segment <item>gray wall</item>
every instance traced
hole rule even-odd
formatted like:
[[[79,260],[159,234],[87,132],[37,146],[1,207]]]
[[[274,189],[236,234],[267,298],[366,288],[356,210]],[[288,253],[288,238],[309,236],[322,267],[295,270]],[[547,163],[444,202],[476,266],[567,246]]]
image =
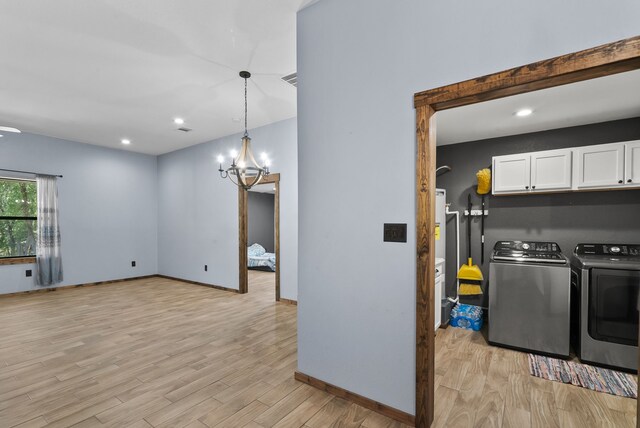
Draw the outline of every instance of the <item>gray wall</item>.
[[[622,0],[612,4],[598,0],[515,2],[507,0],[467,1],[377,0],[322,0],[298,13],[298,123],[300,186],[298,357],[299,371],[413,414],[415,383],[415,114],[412,99],[415,92],[471,78],[636,35],[640,16],[640,1]],[[383,222],[408,222],[408,243],[382,243]]]
[[[558,242],[565,255],[570,255],[576,244],[581,242],[610,243],[640,243],[640,190],[591,192],[506,196],[486,196],[486,205],[490,215],[485,218],[485,264],[481,266],[486,283],[489,277],[489,259],[493,246],[497,240],[536,240]],[[630,119],[485,140],[437,147],[437,165],[451,165],[452,171],[440,175],[437,179],[437,187],[447,189],[448,202],[452,203],[451,209],[463,211],[466,206],[467,196],[470,191],[475,208],[479,208],[481,198],[475,193],[476,183],[475,172],[490,165],[493,156],[608,143],[640,139],[640,118]],[[455,265],[455,220],[451,215],[447,225],[447,290],[450,296],[455,296],[455,277],[459,267]],[[480,265],[480,220],[476,217],[472,222],[472,255],[476,264]],[[461,223],[461,260],[466,260],[467,246],[466,218]],[[463,302],[487,306],[487,293],[481,298],[462,298]]]
[[[159,156],[158,161],[159,187],[159,247],[158,251],[159,273],[174,277],[238,289],[238,189],[228,179],[224,180],[219,177],[216,156],[221,153],[227,156],[232,148],[239,149],[241,133]],[[250,130],[253,150],[257,153],[266,151],[272,160],[272,172],[281,174],[280,191],[280,251],[281,297],[297,301],[298,214],[297,122],[294,118]],[[204,271],[204,264],[208,265],[208,272]]]
[[[258,243],[264,247],[267,252],[275,253],[274,238],[275,231],[274,226],[274,194],[250,191],[248,195],[248,246],[254,243]]]
[[[157,157],[84,144],[27,133],[18,134],[4,133],[4,137],[0,139],[0,168],[5,168],[65,175],[58,182],[63,265],[65,281],[57,286],[81,284],[155,274],[157,269]],[[35,284],[34,277],[25,277],[25,269],[35,269],[34,265],[0,266],[0,294],[24,291],[41,288]],[[130,267],[133,260],[137,261],[137,267]]]

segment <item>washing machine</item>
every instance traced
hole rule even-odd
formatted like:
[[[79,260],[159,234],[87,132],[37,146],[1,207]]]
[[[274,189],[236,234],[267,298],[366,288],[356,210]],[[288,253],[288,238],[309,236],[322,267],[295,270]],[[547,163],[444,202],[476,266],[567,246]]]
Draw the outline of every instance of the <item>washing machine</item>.
[[[570,352],[571,298],[571,273],[569,261],[562,253],[558,244],[553,242],[517,241],[498,241],[494,247],[490,263],[488,329],[488,340],[490,344],[564,358],[569,357]]]

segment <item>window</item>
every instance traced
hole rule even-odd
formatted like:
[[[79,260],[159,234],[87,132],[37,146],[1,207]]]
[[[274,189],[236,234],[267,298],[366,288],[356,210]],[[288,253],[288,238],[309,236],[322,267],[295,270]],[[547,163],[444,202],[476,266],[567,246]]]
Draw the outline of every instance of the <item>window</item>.
[[[0,258],[34,256],[36,252],[37,222],[37,187],[35,181],[0,178]]]

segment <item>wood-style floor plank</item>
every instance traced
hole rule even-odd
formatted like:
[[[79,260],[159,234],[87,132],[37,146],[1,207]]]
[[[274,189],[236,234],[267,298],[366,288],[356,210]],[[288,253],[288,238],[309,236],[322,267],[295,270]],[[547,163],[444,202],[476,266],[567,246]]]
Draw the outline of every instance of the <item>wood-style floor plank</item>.
[[[315,427],[344,422],[345,426],[355,426],[369,411],[294,380],[293,374],[297,367],[296,306],[275,302],[274,273],[250,271],[250,293],[242,295],[161,278],[152,278],[92,287],[67,289],[48,293],[0,297],[0,427],[75,427],[130,426],[140,428],[158,427],[171,428],[300,426],[310,421]],[[394,421],[383,416],[368,419],[372,426],[394,426]]]
[[[635,427],[636,400],[600,393],[583,388],[540,379],[529,375],[526,353],[489,346],[482,333],[448,327],[438,331],[436,337],[436,373],[450,375],[452,379],[438,379],[439,385],[436,390],[435,426],[458,427],[486,427],[549,428],[570,426],[589,427]],[[454,367],[459,367],[460,372],[455,374]]]
[[[215,427],[282,428],[294,427],[323,428],[331,427],[404,428],[403,424],[292,379],[297,366],[296,306],[274,302],[274,274],[250,271],[249,294],[242,295],[166,279],[154,278],[35,294],[0,297],[0,428],[68,427],[199,428]],[[528,375],[526,354],[489,346],[481,333],[452,328],[437,331],[436,341],[436,427],[494,427],[635,426],[635,401],[543,380]]]

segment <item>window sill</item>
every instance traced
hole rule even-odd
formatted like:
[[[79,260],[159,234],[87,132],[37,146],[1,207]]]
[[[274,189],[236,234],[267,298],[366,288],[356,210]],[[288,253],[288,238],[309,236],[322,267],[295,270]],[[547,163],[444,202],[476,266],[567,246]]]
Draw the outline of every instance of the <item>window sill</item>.
[[[0,258],[0,266],[3,265],[8,265],[29,264],[33,264],[37,261],[36,260],[35,256],[30,256],[25,257],[5,258]]]

